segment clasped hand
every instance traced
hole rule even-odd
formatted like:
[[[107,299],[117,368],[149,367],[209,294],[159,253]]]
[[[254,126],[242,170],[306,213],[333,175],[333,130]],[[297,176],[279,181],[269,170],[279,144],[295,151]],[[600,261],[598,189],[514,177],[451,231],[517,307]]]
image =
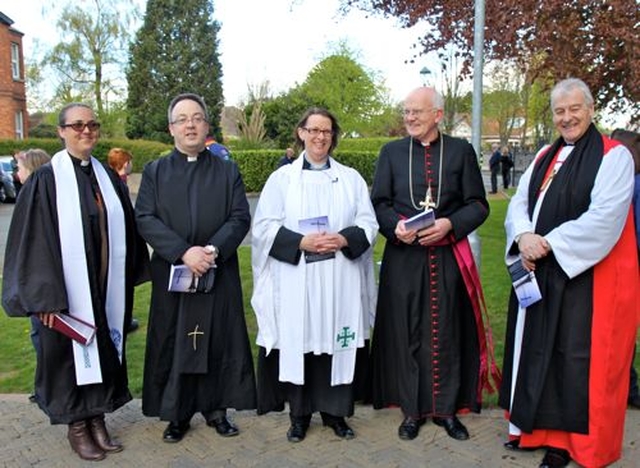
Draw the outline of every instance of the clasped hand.
[[[446,218],[437,218],[433,226],[420,230],[406,230],[404,220],[400,220],[396,225],[395,234],[400,241],[411,245],[417,239],[419,244],[423,246],[427,246],[440,241],[449,233],[452,228],[451,222]]]
[[[215,265],[216,255],[212,250],[202,246],[192,246],[183,254],[182,259],[183,263],[189,268],[192,273],[199,277],[206,273],[209,269]]]
[[[535,270],[535,261],[547,256],[551,250],[551,246],[545,238],[537,234],[531,233],[523,233],[518,241],[518,245],[523,265],[529,272]]]
[[[319,233],[315,233],[304,235],[300,243],[300,249],[308,252],[317,253],[326,253],[335,252],[347,246],[347,241],[345,237],[338,233],[330,233],[323,232]]]

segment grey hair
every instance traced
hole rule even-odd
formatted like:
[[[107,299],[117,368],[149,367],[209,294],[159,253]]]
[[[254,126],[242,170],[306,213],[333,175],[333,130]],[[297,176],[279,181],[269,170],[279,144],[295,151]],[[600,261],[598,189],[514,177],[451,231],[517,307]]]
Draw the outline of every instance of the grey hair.
[[[66,118],[67,114],[70,109],[78,107],[85,108],[91,111],[95,115],[93,108],[87,104],[78,102],[73,102],[65,105],[60,111],[58,117],[58,126],[62,126],[66,124]]]
[[[434,108],[440,110],[444,110],[445,104],[443,96],[439,92],[434,89],[433,90],[433,95],[432,104]]]
[[[168,120],[171,124],[172,118],[172,112],[177,104],[181,101],[186,100],[191,100],[195,102],[203,109],[205,120],[209,123],[209,115],[208,110],[203,97],[193,93],[182,93],[173,98],[168,108]]]
[[[551,91],[550,98],[551,107],[553,108],[555,100],[559,97],[567,94],[576,89],[582,92],[585,102],[588,106],[592,106],[594,103],[593,97],[587,85],[581,80],[577,78],[569,78],[561,81],[556,84]]]

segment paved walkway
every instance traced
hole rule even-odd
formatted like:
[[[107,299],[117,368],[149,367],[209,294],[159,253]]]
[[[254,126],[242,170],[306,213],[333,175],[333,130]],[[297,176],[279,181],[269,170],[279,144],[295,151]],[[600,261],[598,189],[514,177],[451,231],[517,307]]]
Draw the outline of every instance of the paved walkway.
[[[58,467],[69,468],[85,466],[118,467],[167,467],[184,468],[207,467],[451,467],[459,468],[474,467],[537,467],[544,451],[516,453],[504,450],[502,444],[505,433],[505,422],[499,409],[486,410],[480,415],[468,415],[461,417],[471,433],[470,440],[461,442],[450,439],[442,429],[428,422],[414,441],[401,441],[396,434],[401,417],[398,409],[376,411],[367,406],[357,406],[354,417],[349,420],[357,435],[354,440],[344,441],[336,438],[331,430],[322,426],[319,416],[315,415],[305,441],[295,444],[288,443],[285,436],[289,424],[287,412],[256,416],[253,411],[229,412],[241,431],[240,435],[229,439],[220,438],[199,416],[194,417],[191,430],[179,444],[167,444],[160,440],[166,423],[142,416],[140,400],[135,400],[106,418],[111,435],[126,446],[123,452],[110,455],[98,465],[80,460],[71,450],[66,439],[66,426],[51,426],[44,414],[24,395],[0,395],[0,448],[0,467]],[[627,413],[623,458],[612,466],[619,468],[640,467],[640,411],[629,409]]]

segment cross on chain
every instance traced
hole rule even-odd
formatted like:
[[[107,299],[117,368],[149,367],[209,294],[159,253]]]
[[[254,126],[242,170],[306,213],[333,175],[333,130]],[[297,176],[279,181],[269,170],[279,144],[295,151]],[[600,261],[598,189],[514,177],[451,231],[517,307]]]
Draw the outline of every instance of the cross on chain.
[[[348,347],[348,341],[351,340],[355,340],[355,336],[356,336],[355,332],[348,334],[350,327],[343,327],[342,330],[342,334],[338,334],[337,336],[337,340],[338,342],[342,341],[341,347],[344,348]]]
[[[190,332],[186,335],[191,336],[193,336],[193,350],[196,351],[197,349],[197,343],[196,341],[198,337],[198,335],[204,335],[204,332],[199,331],[199,325],[197,324],[192,332]]]
[[[420,200],[419,205],[425,209],[425,211],[430,208],[435,208],[436,205],[432,198],[431,191],[431,187],[429,186],[426,193],[424,202]]]

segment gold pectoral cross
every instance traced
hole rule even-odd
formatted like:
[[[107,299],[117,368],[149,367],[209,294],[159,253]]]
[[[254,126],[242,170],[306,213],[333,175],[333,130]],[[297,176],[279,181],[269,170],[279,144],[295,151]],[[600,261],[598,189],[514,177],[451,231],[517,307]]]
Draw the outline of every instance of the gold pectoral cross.
[[[425,200],[419,202],[419,205],[423,207],[425,211],[431,208],[435,208],[436,205],[432,198],[431,191],[431,187],[429,186],[426,193]]]
[[[199,325],[197,324],[192,332],[190,332],[186,335],[191,336],[193,336],[193,350],[196,351],[197,349],[197,341],[198,335],[204,335],[204,332],[199,331]]]

